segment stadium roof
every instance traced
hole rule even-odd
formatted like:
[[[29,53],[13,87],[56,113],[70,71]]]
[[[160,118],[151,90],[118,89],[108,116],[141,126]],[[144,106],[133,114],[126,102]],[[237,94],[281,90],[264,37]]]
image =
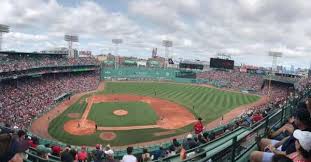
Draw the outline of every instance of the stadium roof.
[[[0,51],[0,55],[5,55],[3,54],[8,55],[34,55],[32,56],[37,55],[37,56],[42,55],[46,55],[44,56],[48,55],[59,56],[68,55],[68,53],[45,53],[29,52],[24,52],[8,51]]]

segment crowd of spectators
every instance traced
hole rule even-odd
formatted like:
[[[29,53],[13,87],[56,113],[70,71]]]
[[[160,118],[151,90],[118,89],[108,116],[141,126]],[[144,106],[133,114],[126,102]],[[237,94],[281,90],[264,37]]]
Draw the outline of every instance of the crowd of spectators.
[[[55,102],[55,98],[67,93],[74,93],[87,91],[95,89],[99,83],[99,73],[95,72],[71,73],[47,74],[37,78],[33,77],[21,78],[14,80],[0,82],[0,123],[7,123],[7,127],[13,126],[20,129],[26,129],[30,124],[33,118],[47,111]],[[260,151],[254,152],[251,157],[251,161],[266,161],[263,159],[268,157],[271,161],[281,155],[293,159],[299,157],[302,162],[306,162],[310,161],[310,152],[311,146],[306,148],[304,143],[306,138],[311,139],[309,130],[311,121],[310,114],[306,112],[306,108],[302,109],[295,114],[295,118],[290,120],[286,125],[278,129],[271,128],[270,138],[280,140],[276,142],[272,140],[264,139],[260,142]],[[235,124],[229,127],[217,134],[203,132],[204,128],[199,122],[194,134],[190,134],[180,143],[177,139],[173,139],[172,144],[167,148],[161,147],[153,153],[144,148],[142,155],[134,156],[132,147],[127,148],[127,154],[123,156],[121,161],[126,162],[133,162],[140,161],[145,162],[164,158],[172,155],[179,154],[181,159],[186,159],[187,156],[186,151],[193,149],[225,134],[226,132],[231,131],[240,126],[251,126],[264,119],[274,109],[266,103],[252,107],[237,117]],[[24,158],[24,152],[30,148],[35,149],[39,156],[46,159],[51,155],[58,157],[64,162],[92,160],[96,162],[116,162],[113,149],[108,145],[104,147],[98,144],[93,151],[88,152],[85,146],[78,150],[71,146],[62,147],[55,145],[41,144],[36,136],[27,137],[25,131],[18,131],[16,136],[8,136],[5,138],[12,138],[10,146],[4,157],[0,156],[0,161],[4,159]],[[98,64],[94,58],[71,58],[61,57],[39,56],[41,58],[25,56],[21,57],[5,56],[0,56],[0,72],[6,72],[23,70],[38,67]],[[262,95],[268,95],[269,86],[264,84],[264,80],[262,76],[258,75],[253,75],[236,71],[231,72],[223,71],[210,71],[197,74],[197,79],[205,79],[216,81],[231,89],[244,89],[256,91]],[[288,86],[276,84],[272,84],[270,88],[272,101],[270,104],[275,105],[281,104],[287,99],[288,91]],[[298,142],[295,152],[287,152],[287,148],[280,148],[283,153],[276,153],[280,143],[286,139],[292,145],[294,140]],[[311,83],[310,79],[300,80],[298,84],[302,89]],[[266,155],[268,152],[273,154]],[[288,146],[292,149],[294,146]],[[7,132],[2,130],[2,133]],[[309,117],[305,116],[307,113]]]
[[[220,84],[228,88],[241,90],[241,88],[249,90],[254,90],[259,91],[263,82],[263,78],[262,76],[245,73],[242,73],[237,71],[227,72],[229,71],[210,70],[212,71],[208,71],[200,73],[197,74],[197,78],[200,79],[207,79],[213,81],[218,81],[219,83]]]
[[[33,118],[42,113],[48,110],[53,103],[54,105],[54,99],[66,93],[74,93],[87,91],[96,89],[96,88],[99,83],[99,75],[95,72],[85,72],[83,73],[74,73],[52,74],[45,75],[37,78],[30,77],[15,80],[7,82],[1,82],[0,87],[0,123],[2,122],[10,124],[15,126],[19,128],[26,128],[30,123]]]
[[[306,88],[311,86],[311,77],[306,77],[308,78],[302,78],[301,81],[300,79],[296,85],[296,89],[299,91],[302,91]]]
[[[288,95],[289,95],[289,85],[285,84],[275,83],[271,84],[269,89],[269,84],[270,83],[264,82],[263,76],[261,75],[252,74],[244,73],[237,71],[227,72],[229,71],[210,70],[212,71],[209,71],[197,74],[197,78],[200,79],[207,79],[211,81],[216,81],[218,85],[219,84],[226,87],[227,88],[237,90],[248,90],[254,92],[258,93],[257,94],[269,96],[269,90],[270,90],[271,94],[270,95],[272,100],[270,101],[274,104],[279,103],[281,103],[286,100]],[[308,79],[303,81],[303,85],[307,84],[309,82],[311,83],[310,79]],[[265,105],[261,105],[260,107],[267,106]]]
[[[275,104],[281,103],[285,101],[290,94],[290,90],[288,85],[284,84],[271,84],[270,87],[270,92],[271,102]],[[269,87],[268,83],[266,83],[260,93],[261,95],[265,95],[268,96],[269,94]]]
[[[6,56],[0,55],[0,72],[7,72],[25,70],[35,68],[44,67],[63,66],[84,65],[91,65],[98,64],[97,60],[96,59],[92,57],[74,58],[69,58],[64,56],[60,56],[40,55],[32,56],[22,55],[24,56],[16,55],[12,55]]]
[[[258,144],[259,150],[252,153],[250,158],[251,162],[272,162],[280,160],[286,161],[299,162],[311,162],[311,118],[310,104],[307,102],[303,102],[298,105],[292,117],[289,118],[287,123],[282,126],[283,127],[277,128],[270,128],[269,130],[268,138],[264,138],[260,140]]]

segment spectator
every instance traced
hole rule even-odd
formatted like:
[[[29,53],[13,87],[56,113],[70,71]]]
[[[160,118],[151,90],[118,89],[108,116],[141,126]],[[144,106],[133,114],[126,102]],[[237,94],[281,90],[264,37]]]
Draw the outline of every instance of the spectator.
[[[30,147],[32,148],[36,148],[39,144],[39,139],[37,137],[33,136],[34,137],[30,137],[29,144]]]
[[[61,154],[61,161],[64,162],[73,162],[74,160],[74,156],[72,156],[72,154],[70,152],[70,147],[67,146]]]
[[[86,162],[88,157],[88,154],[86,150],[86,146],[82,146],[81,149],[81,151],[77,153],[77,158],[79,162]]]
[[[104,153],[106,154],[106,152],[109,152],[111,154],[112,151],[112,156],[114,152],[109,144],[105,147],[105,149]]]
[[[194,148],[198,146],[198,145],[194,140],[192,134],[188,134],[186,139],[183,144],[184,148],[184,149],[189,150]]]
[[[45,159],[48,159],[48,156],[51,152],[52,154],[52,151],[50,147],[49,148],[49,144],[45,144],[47,145],[38,145],[37,147],[37,151],[39,156]]]
[[[308,110],[310,114],[311,117],[311,98],[308,98],[306,102]]]
[[[51,147],[52,151],[52,155],[59,157],[60,157],[60,154],[62,150],[63,149],[59,146],[55,145]]]
[[[284,155],[274,155],[272,159],[272,162],[293,162],[290,158]]]
[[[10,134],[0,134],[0,160],[1,162],[3,161],[7,161],[11,158],[9,157],[13,155],[9,154],[8,150],[10,149],[11,139],[12,141],[12,135]]]
[[[124,155],[122,159],[122,162],[138,162],[136,157],[133,155],[132,156],[133,148],[134,147],[128,147],[127,150],[127,155]]]
[[[142,158],[142,162],[150,162],[152,159],[150,154],[146,148],[145,149],[144,147],[143,152],[141,160]]]
[[[102,146],[100,144],[96,144],[96,151],[95,149],[92,153],[92,156],[94,160],[94,162],[101,162],[102,160],[103,154],[104,156],[104,151],[102,150]]]
[[[256,112],[252,115],[252,119],[251,117],[253,123],[255,123],[261,121],[263,118],[262,114],[258,111]]]
[[[176,150],[174,146],[173,148],[172,144],[168,149],[167,157],[168,155],[168,157],[171,156],[176,155]]]
[[[187,158],[187,154],[185,145],[183,144],[181,148],[180,156],[180,160],[185,160]]]
[[[159,149],[155,151],[153,157],[154,155],[154,160],[158,160],[163,158],[166,157],[166,152],[163,147],[160,147]]]
[[[179,142],[178,142],[176,138],[174,138],[172,142],[172,145],[169,147],[175,148],[173,149],[176,153],[180,152],[181,148],[181,146]]]
[[[290,117],[292,118],[289,118],[287,123],[283,126],[275,131],[271,130],[269,130],[270,132],[268,134],[269,138],[281,141],[282,139],[287,137],[293,133],[295,128],[294,127],[294,117]]]
[[[7,161],[12,158],[13,158],[15,154],[19,153],[21,154],[25,152],[29,147],[28,141],[24,138],[26,138],[26,132],[22,130],[20,130],[17,132],[17,136],[14,136],[11,142],[11,146],[10,146],[8,151],[5,157],[6,160],[3,161]]]
[[[114,159],[114,154],[113,150],[109,149],[108,151],[105,151],[105,155],[106,157],[103,162],[116,162],[119,161]]]
[[[3,128],[1,128],[0,134],[4,134],[13,133],[15,132],[11,129],[11,127],[7,122]],[[0,107],[1,109],[1,105]]]
[[[196,124],[195,123],[194,128],[195,134],[199,134],[203,132],[204,128],[202,121],[202,118],[198,118],[198,120]]]
[[[198,140],[200,144],[204,144],[208,142],[208,141],[202,134],[198,134]]]
[[[294,130],[296,131],[293,134],[294,138],[296,139],[295,144],[296,152],[292,153],[293,154],[287,155],[295,162],[311,162],[311,132],[298,130]]]

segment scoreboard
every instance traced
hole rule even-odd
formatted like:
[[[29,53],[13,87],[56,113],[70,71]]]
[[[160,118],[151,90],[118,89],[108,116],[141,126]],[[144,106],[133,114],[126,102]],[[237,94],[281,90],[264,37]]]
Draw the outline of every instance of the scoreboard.
[[[179,68],[192,69],[196,69],[203,70],[204,66],[205,65],[200,64],[196,64],[184,63],[180,63],[179,66]]]
[[[230,69],[234,69],[234,62],[235,61],[231,60],[216,58],[211,58],[210,61],[210,66],[211,68],[215,68]]]

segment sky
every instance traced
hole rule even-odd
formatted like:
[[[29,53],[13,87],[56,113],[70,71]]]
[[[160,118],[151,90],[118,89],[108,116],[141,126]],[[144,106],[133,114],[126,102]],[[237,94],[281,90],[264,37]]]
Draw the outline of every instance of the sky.
[[[161,40],[173,40],[173,46],[170,50],[170,56],[176,60],[180,58],[187,59],[195,59],[208,61],[211,57],[215,57],[219,53],[230,54],[237,64],[248,64],[262,66],[271,66],[272,62],[268,55],[269,51],[283,52],[283,56],[278,59],[278,64],[288,67],[292,65],[296,67],[309,68],[311,61],[311,1],[305,0],[0,0],[0,24],[10,25],[10,33],[3,34],[3,50],[28,51],[39,51],[59,47],[64,47],[68,44],[63,40],[64,34],[79,35],[79,43],[74,43],[73,47],[82,50],[90,50],[95,54],[101,54],[114,53],[115,48],[110,40],[120,37],[123,41],[119,48],[119,55],[147,58],[151,56],[152,48],[158,48],[158,55],[164,56],[164,48]]]

